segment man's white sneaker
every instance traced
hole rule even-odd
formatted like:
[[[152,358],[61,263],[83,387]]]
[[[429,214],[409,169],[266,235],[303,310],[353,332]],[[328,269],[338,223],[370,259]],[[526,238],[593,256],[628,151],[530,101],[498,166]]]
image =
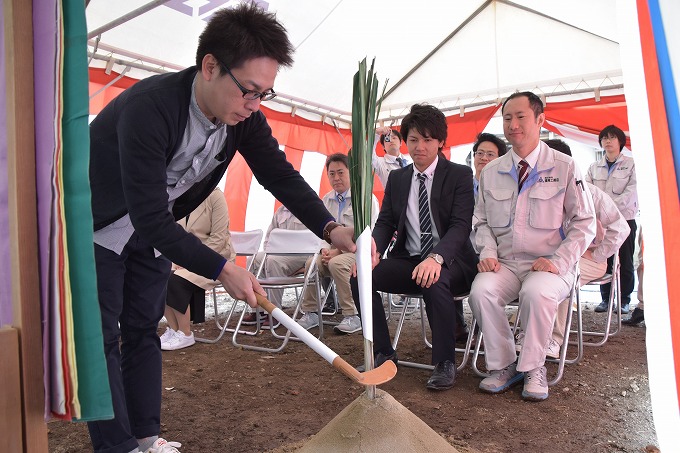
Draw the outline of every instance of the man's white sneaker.
[[[161,350],[176,350],[185,348],[191,346],[195,344],[195,340],[193,332],[189,335],[185,335],[182,331],[176,331],[173,337],[164,343],[161,344]]]
[[[513,363],[501,370],[496,370],[490,371],[490,376],[481,381],[479,387],[482,391],[493,394],[502,393],[521,381],[524,376],[524,374],[516,370],[516,363]]]
[[[548,398],[548,387],[546,374],[547,372],[545,366],[541,366],[525,373],[524,384],[524,388],[522,394],[522,398],[529,401],[542,401]]]
[[[352,315],[343,318],[343,320],[339,324],[334,327],[334,332],[341,334],[351,334],[360,331],[362,327],[360,318],[356,315]]]
[[[546,356],[553,358],[558,359],[560,355],[560,350],[561,346],[558,342],[551,338],[546,349]]]
[[[161,346],[169,341],[176,333],[176,331],[168,326],[165,331],[160,337],[160,340]]]
[[[297,323],[305,329],[308,330],[319,325],[319,317],[317,313],[313,312],[309,312],[304,314],[301,318],[297,320]]]
[[[179,453],[181,452],[177,449],[181,447],[181,443],[177,442],[169,442],[162,438],[158,438],[149,449],[143,453]]]

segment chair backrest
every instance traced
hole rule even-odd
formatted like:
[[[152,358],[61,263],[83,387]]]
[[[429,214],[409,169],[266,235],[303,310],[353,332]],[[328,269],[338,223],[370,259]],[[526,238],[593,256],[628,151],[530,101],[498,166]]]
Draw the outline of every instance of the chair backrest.
[[[231,231],[231,238],[232,246],[238,257],[239,256],[251,256],[256,254],[259,250],[263,235],[263,231],[260,229],[242,232],[236,231]]]
[[[321,240],[313,233],[309,230],[290,230],[277,228],[272,230],[269,235],[269,239],[264,251],[269,254],[313,254],[319,251]]]

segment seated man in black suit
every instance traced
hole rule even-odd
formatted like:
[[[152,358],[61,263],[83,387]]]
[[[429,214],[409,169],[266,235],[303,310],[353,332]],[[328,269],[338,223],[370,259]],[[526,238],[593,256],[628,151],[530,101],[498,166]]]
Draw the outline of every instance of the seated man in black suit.
[[[387,360],[397,361],[396,353],[392,347],[381,296],[378,291],[402,294],[422,294],[432,334],[432,363],[436,367],[426,387],[433,390],[444,390],[452,387],[455,380],[456,309],[452,297],[469,290],[476,273],[477,258],[469,239],[474,203],[471,168],[448,161],[441,152],[447,136],[447,126],[444,114],[432,105],[413,105],[410,112],[402,121],[401,130],[414,165],[394,170],[389,175],[381,210],[373,232],[377,252],[373,259],[373,318],[375,365],[379,366]],[[385,260],[380,261],[380,256],[386,249],[396,230],[397,235],[395,244]],[[357,278],[352,278],[351,283],[355,304],[359,308]]]

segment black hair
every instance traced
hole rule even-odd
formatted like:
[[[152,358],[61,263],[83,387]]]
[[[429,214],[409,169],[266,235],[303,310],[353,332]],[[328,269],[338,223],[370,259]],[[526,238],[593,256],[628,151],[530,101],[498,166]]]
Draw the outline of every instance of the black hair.
[[[621,129],[614,125],[609,125],[603,129],[600,133],[598,137],[598,141],[601,147],[603,138],[605,138],[613,135],[618,139],[620,147],[620,152],[626,144],[626,138],[625,133]]]
[[[544,112],[544,107],[540,97],[532,92],[528,91],[522,92],[515,92],[504,101],[502,107],[502,113],[506,105],[510,100],[520,97],[527,97],[529,101],[531,109],[532,109],[536,118],[542,113]]]
[[[254,3],[244,3],[232,8],[225,8],[218,11],[211,17],[206,27],[200,35],[196,55],[196,64],[200,69],[204,57],[210,53],[223,64],[219,64],[221,76],[226,73],[221,65],[226,65],[229,69],[238,68],[246,61],[254,58],[267,57],[274,59],[281,66],[290,67],[293,62],[292,56],[294,49],[288,38],[286,30],[281,23],[277,21],[275,14],[263,10]]]
[[[477,137],[477,139],[473,146],[473,153],[477,151],[478,148],[481,143],[487,141],[492,143],[498,148],[498,157],[505,155],[507,151],[507,146],[505,142],[497,136],[493,134],[482,132]]]
[[[572,156],[571,150],[568,144],[560,139],[547,139],[542,141],[547,144],[549,147],[569,156]]]
[[[325,163],[326,170],[328,171],[329,165],[333,162],[340,162],[344,164],[348,169],[349,167],[348,156],[344,154],[340,153],[335,153],[328,156]]]
[[[391,130],[391,134],[393,134],[395,135],[399,138],[400,142],[403,142],[403,138],[401,134],[398,130]],[[385,134],[384,134],[380,136],[380,142],[383,146],[384,148],[384,144]]]
[[[432,105],[422,104],[414,104],[411,108],[410,112],[403,118],[401,125],[402,136],[408,138],[409,130],[414,129],[424,136],[428,136],[444,143],[447,137],[447,125],[445,115],[438,109]],[[440,152],[442,147],[438,148]]]

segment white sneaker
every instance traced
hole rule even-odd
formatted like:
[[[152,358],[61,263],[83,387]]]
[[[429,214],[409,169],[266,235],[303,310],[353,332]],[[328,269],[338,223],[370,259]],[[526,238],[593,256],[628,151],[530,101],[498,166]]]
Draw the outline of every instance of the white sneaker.
[[[479,387],[482,391],[493,394],[502,393],[518,383],[524,378],[524,374],[516,370],[516,363],[513,363],[500,370],[493,370],[489,372],[489,376],[481,381]]]
[[[340,323],[334,327],[334,332],[341,334],[351,334],[360,331],[362,327],[360,317],[355,315],[344,317]]]
[[[177,449],[181,447],[181,443],[177,442],[169,442],[162,438],[158,438],[152,445],[149,449],[143,453],[182,453]]]
[[[558,342],[551,338],[546,348],[546,356],[557,359],[559,358],[560,354],[561,345]]]
[[[180,331],[176,331],[173,337],[166,342],[161,344],[161,350],[176,350],[185,348],[191,346],[195,344],[195,340],[193,332],[188,336]]]
[[[515,347],[517,353],[521,352],[525,334],[524,332],[519,332],[515,337]]]
[[[522,394],[522,398],[529,401],[542,401],[548,398],[548,387],[546,374],[547,372],[545,366],[541,366],[525,373],[524,384],[524,388]]]
[[[297,320],[297,323],[305,329],[308,330],[319,325],[319,317],[317,313],[313,312],[309,312],[304,314],[301,318]]]
[[[160,337],[160,340],[161,346],[169,341],[176,333],[176,331],[168,326],[165,331]]]

